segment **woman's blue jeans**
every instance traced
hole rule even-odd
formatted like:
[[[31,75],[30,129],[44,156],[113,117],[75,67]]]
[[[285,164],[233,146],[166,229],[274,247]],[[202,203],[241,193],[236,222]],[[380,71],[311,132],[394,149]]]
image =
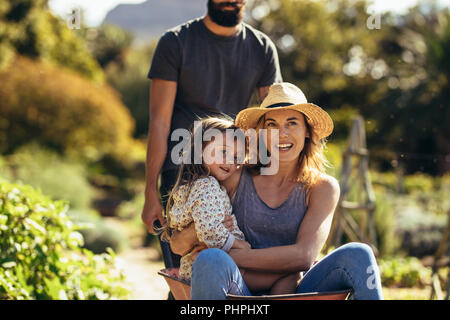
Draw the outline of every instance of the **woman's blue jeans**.
[[[326,256],[306,272],[300,284],[297,288],[296,293],[335,291],[349,289],[354,289],[351,298],[357,300],[372,300],[383,299],[379,269],[372,250],[368,245],[360,243],[349,243],[338,248]],[[237,266],[230,256],[222,250],[211,248],[201,252],[193,263],[191,285],[191,299],[204,300],[209,299],[216,300],[225,299],[228,293],[239,295],[253,295],[245,284]]]

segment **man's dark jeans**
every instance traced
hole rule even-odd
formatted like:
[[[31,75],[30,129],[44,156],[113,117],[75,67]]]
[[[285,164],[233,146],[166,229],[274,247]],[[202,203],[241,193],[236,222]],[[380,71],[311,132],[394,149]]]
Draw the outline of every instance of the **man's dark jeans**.
[[[169,194],[176,181],[178,170],[168,170],[161,173],[160,193],[162,201],[162,205],[165,210],[168,199]],[[164,262],[166,268],[176,268],[180,266],[180,256],[175,254],[171,251],[169,243],[165,242],[166,241],[161,241],[161,237],[159,235],[159,239],[163,255]],[[158,222],[155,223],[158,224]]]

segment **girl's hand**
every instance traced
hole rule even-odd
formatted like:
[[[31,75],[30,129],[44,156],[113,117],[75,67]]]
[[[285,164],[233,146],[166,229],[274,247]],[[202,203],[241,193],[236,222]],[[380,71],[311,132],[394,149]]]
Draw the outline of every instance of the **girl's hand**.
[[[227,215],[222,222],[222,223],[228,231],[232,232],[234,230],[234,226],[233,217],[232,215]]]

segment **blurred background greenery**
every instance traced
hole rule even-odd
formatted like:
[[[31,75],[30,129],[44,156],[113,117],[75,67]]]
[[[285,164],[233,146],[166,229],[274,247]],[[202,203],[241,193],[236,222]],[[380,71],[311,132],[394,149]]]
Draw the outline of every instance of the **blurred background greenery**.
[[[421,2],[402,14],[387,11],[379,15],[380,29],[370,29],[367,25],[369,2],[364,0],[307,1],[303,0],[248,0],[246,21],[270,36],[277,46],[284,80],[297,84],[304,90],[310,100],[328,110],[335,123],[335,130],[328,142],[327,155],[331,165],[329,173],[339,178],[343,151],[346,146],[352,117],[362,115],[365,122],[371,177],[376,197],[375,223],[384,285],[390,287],[422,287],[429,284],[430,278],[422,261],[435,252],[445,229],[447,213],[450,209],[450,126],[450,10],[432,1]],[[154,238],[148,238],[140,220],[145,180],[145,149],[148,127],[149,81],[146,77],[157,40],[136,41],[135,34],[116,25],[104,23],[96,27],[87,26],[81,18],[80,28],[70,30],[65,20],[50,11],[47,0],[2,0],[0,4],[0,176],[12,183],[27,184],[39,189],[53,200],[66,200],[69,204],[68,214],[75,222],[91,224],[95,227],[79,231],[84,235],[84,247],[96,253],[106,252],[108,247],[119,253],[133,245],[158,247]],[[446,269],[441,277],[442,285],[447,286]]]

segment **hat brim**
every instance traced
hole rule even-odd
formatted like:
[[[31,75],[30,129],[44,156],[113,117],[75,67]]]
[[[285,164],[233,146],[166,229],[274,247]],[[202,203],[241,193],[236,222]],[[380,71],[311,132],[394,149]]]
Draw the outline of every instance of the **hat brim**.
[[[282,107],[268,108],[253,107],[245,109],[238,113],[235,122],[236,126],[245,130],[256,127],[260,118],[266,113],[277,110],[294,110],[304,114],[306,120],[314,132],[320,139],[328,137],[332,133],[334,125],[332,120],[328,113],[318,106],[311,103],[307,103],[303,104],[300,104]]]

